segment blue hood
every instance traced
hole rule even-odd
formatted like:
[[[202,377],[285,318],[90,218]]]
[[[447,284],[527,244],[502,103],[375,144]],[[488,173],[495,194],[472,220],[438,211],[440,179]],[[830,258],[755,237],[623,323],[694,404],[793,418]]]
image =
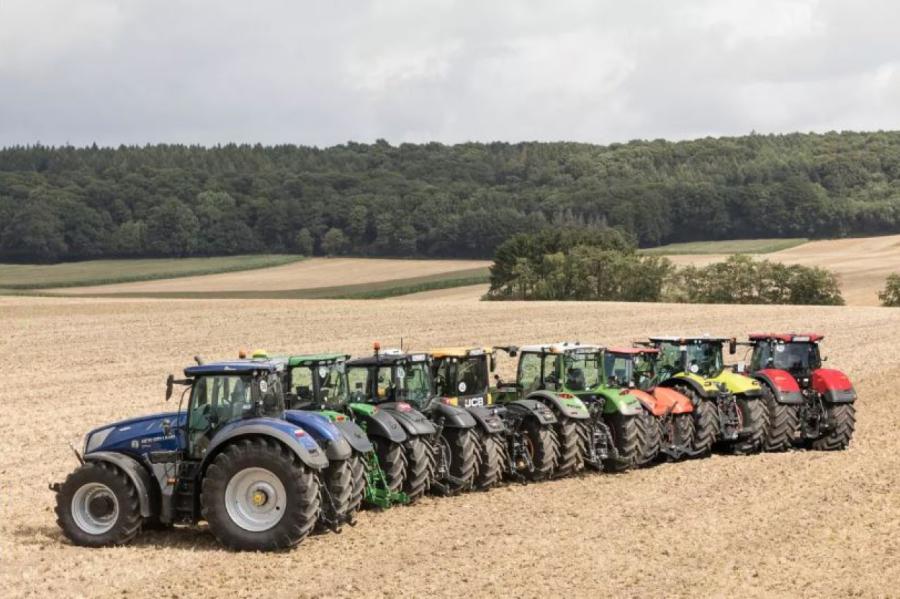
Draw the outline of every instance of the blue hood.
[[[129,452],[140,452],[142,446],[161,443],[167,440],[163,431],[162,424],[166,419],[170,422],[172,430],[170,434],[173,450],[176,444],[175,431],[185,423],[186,415],[182,412],[166,412],[134,418],[113,423],[94,429],[87,434],[85,441],[85,452],[117,450]]]

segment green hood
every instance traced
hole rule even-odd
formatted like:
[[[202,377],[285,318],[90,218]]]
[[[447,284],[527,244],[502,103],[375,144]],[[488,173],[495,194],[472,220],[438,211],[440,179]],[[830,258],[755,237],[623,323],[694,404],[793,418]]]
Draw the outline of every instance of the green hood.
[[[606,414],[619,413],[623,415],[630,416],[640,413],[642,409],[642,403],[633,395],[627,394],[627,389],[603,386],[599,388],[597,392],[605,398],[603,413]]]

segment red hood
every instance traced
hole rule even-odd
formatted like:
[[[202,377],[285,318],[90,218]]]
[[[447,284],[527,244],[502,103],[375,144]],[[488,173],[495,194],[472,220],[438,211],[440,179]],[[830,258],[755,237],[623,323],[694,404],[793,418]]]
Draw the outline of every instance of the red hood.
[[[853,386],[850,380],[843,372],[832,369],[817,369],[812,374],[812,387],[816,392],[823,393],[830,390],[841,391],[852,390]]]

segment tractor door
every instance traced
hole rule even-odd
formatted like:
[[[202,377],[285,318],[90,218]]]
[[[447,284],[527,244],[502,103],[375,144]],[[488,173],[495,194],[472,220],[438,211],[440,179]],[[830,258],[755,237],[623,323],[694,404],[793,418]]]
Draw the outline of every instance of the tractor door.
[[[517,371],[517,383],[523,397],[534,391],[543,389],[543,362],[540,354],[534,353],[523,353],[520,358]]]
[[[253,403],[251,391],[253,380],[250,375],[216,375],[198,377],[194,382],[189,403],[187,428],[188,456],[194,459],[201,459],[212,437],[219,428],[253,410]]]

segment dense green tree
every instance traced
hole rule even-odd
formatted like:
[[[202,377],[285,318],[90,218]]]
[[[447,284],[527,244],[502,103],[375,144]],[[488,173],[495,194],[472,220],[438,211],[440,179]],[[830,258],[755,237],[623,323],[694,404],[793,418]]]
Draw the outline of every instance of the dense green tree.
[[[341,255],[345,252],[347,245],[347,239],[343,232],[339,229],[335,228],[330,228],[325,234],[322,240],[322,251],[329,256]]]
[[[879,292],[878,296],[883,306],[890,307],[900,307],[900,273],[892,273],[887,278],[885,288]]]
[[[303,255],[308,256],[313,255],[314,249],[314,240],[310,232],[307,228],[303,228],[298,233],[295,239],[294,248],[295,246],[296,251]]]
[[[197,236],[199,228],[198,220],[193,211],[182,202],[175,199],[169,199],[150,211],[147,221],[146,232],[146,247],[151,254],[161,256],[184,257],[192,254],[197,246]]]

